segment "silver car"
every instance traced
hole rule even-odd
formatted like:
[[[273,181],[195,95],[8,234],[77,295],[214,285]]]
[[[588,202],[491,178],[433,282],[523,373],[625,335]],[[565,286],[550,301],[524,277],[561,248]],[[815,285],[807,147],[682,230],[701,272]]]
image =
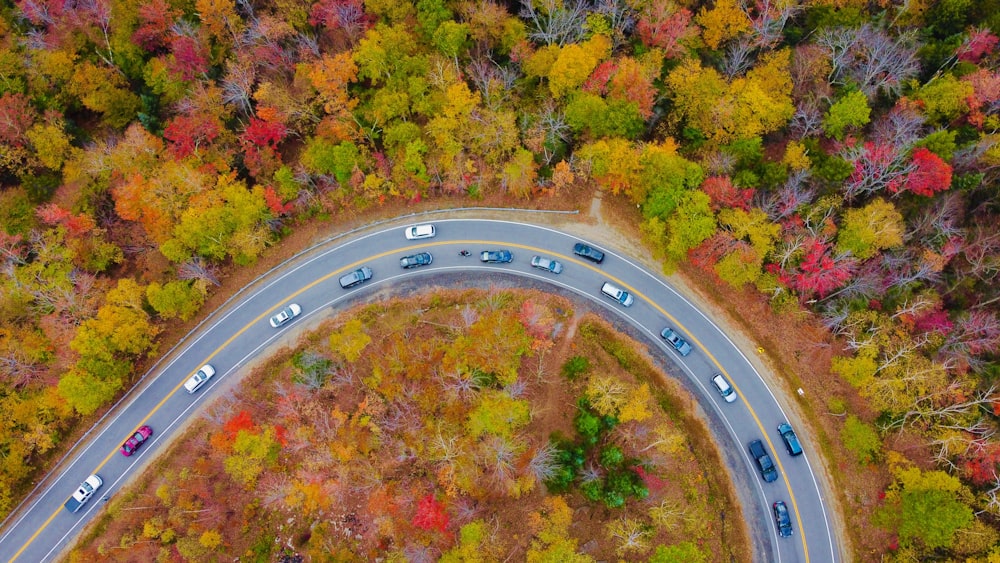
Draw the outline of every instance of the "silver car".
[[[556,274],[562,273],[563,265],[558,261],[536,255],[532,257],[530,264],[533,267]]]

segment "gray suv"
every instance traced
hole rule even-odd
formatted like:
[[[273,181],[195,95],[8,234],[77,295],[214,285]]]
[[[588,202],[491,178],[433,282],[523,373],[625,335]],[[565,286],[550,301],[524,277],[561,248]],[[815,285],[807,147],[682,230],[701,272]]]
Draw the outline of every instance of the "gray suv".
[[[341,277],[339,280],[340,285],[345,289],[358,285],[372,278],[373,272],[369,267],[363,267]]]

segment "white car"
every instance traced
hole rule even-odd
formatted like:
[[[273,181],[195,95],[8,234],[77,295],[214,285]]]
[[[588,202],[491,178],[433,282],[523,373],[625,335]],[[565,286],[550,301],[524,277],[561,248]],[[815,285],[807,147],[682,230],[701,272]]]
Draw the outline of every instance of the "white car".
[[[737,397],[735,391],[722,374],[716,374],[711,380],[721,395],[727,403],[731,403],[735,401]]]
[[[210,379],[217,372],[213,366],[207,364],[202,367],[183,384],[188,393],[194,393]]]
[[[408,240],[414,240],[418,239],[431,238],[436,235],[436,230],[434,224],[423,224],[419,225],[414,225],[406,228],[404,232],[405,236]]]
[[[270,318],[270,324],[273,328],[277,328],[291,320],[293,318],[301,314],[302,310],[298,304],[292,303]]]

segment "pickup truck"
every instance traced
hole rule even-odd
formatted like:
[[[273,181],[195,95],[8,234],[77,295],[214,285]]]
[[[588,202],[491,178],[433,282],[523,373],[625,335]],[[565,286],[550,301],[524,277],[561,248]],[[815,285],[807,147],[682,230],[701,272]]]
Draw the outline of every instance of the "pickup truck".
[[[778,476],[777,471],[771,458],[767,452],[761,440],[755,440],[749,443],[748,448],[758,467],[765,482],[772,482],[776,480]]]
[[[98,475],[94,474],[87,478],[64,504],[65,508],[72,513],[78,512],[82,507],[95,493],[103,484],[102,480]]]

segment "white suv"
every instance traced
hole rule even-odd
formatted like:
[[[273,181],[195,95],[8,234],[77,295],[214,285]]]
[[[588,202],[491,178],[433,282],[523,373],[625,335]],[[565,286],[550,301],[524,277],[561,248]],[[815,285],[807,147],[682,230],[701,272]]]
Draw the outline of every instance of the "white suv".
[[[615,300],[627,308],[632,305],[635,299],[627,292],[619,288],[608,282],[605,282],[601,289],[602,293]]]

